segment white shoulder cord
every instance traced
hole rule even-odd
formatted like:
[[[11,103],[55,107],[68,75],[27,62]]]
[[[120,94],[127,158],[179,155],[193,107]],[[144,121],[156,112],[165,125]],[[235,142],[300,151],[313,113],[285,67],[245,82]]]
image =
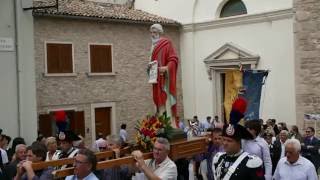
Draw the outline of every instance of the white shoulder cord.
[[[247,158],[248,153],[247,152],[243,152],[238,158],[232,166],[228,168],[228,171],[224,177],[223,180],[229,180],[232,175],[235,171],[238,166],[242,161],[246,156]]]

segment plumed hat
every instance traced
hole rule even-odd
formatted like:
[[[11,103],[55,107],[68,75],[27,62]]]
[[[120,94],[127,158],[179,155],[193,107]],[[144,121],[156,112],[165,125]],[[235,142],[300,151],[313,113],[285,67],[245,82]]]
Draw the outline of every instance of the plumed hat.
[[[56,111],[54,114],[54,119],[55,117],[56,122],[65,122],[66,120],[66,115],[65,111],[61,110],[60,111]]]
[[[246,110],[247,105],[247,101],[242,97],[238,97],[234,102],[232,106],[232,109],[230,113],[230,120],[229,124],[224,125],[223,130],[223,136],[229,137],[238,141],[239,141],[242,139],[253,139],[253,137],[247,129],[239,124],[238,124],[240,120],[244,117],[244,114]]]

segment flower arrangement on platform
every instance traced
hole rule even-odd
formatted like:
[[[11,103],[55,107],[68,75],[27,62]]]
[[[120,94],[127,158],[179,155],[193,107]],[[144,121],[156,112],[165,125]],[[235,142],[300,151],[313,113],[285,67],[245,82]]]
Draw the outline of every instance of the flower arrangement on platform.
[[[137,129],[136,141],[138,145],[142,148],[147,151],[151,151],[155,142],[157,137],[162,137],[169,138],[173,128],[171,125],[170,118],[165,116],[166,115],[163,115],[158,117],[156,116],[148,116],[142,120],[138,120],[135,126],[136,131]]]

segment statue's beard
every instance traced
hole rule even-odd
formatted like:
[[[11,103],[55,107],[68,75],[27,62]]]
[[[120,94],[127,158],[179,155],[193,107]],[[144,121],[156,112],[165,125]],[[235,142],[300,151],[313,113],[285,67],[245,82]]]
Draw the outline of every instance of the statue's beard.
[[[159,41],[160,37],[158,34],[157,36],[151,37],[151,40],[153,45],[157,43]]]

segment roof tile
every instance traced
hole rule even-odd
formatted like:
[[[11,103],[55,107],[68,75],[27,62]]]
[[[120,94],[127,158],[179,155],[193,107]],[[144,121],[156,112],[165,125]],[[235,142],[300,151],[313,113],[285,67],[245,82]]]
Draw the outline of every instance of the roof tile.
[[[34,16],[49,15],[54,15],[75,16],[79,16],[97,18],[105,19],[124,20],[136,22],[157,23],[177,25],[180,24],[176,21],[156,15],[148,13],[144,11],[131,8],[125,5],[114,4],[106,3],[102,3],[94,2],[86,0],[59,0],[59,4],[58,9],[54,8],[42,9],[37,9],[33,11]],[[51,6],[56,5],[56,0],[34,0],[34,7]]]

